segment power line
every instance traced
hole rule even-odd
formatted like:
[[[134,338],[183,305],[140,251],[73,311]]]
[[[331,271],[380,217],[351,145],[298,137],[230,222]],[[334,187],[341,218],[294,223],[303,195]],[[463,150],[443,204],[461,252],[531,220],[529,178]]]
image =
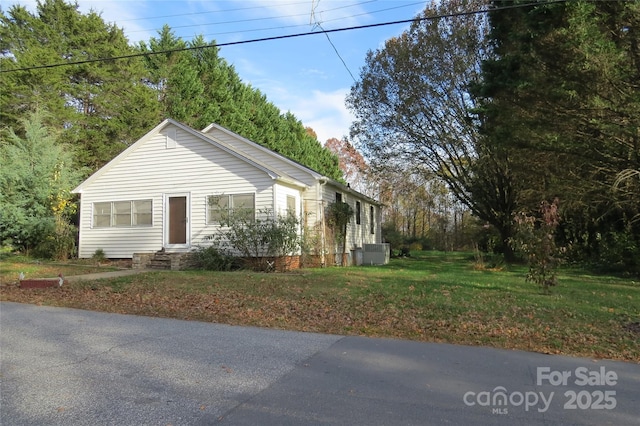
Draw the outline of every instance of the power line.
[[[283,15],[253,18],[248,18],[231,20],[214,22],[191,24],[187,25],[171,26],[171,30],[196,27],[213,26],[231,24],[246,23],[260,21],[279,20],[287,18],[294,18],[308,15],[307,12],[290,15]],[[377,0],[369,0],[358,3],[355,3],[321,11],[320,13],[329,12],[362,5],[376,1]],[[231,9],[220,11],[219,12],[225,12],[252,9],[261,9],[266,8],[263,6],[258,7]],[[154,30],[158,31],[157,27],[149,29],[144,29],[129,31],[125,34],[132,34],[142,32],[146,32]],[[166,17],[176,17],[186,15],[193,15],[193,13],[181,14],[165,16]],[[336,19],[348,19],[359,15],[351,15],[353,16],[342,17]],[[307,3],[289,3],[283,5],[294,5],[305,4]],[[200,14],[219,13],[214,11],[215,12],[204,12]],[[154,18],[138,18],[141,19],[156,19]],[[380,11],[369,12],[372,13],[370,14],[377,13]],[[274,29],[272,28],[268,28],[265,30]],[[408,5],[404,5],[401,7],[405,7]],[[251,31],[256,31],[261,29],[253,30]]]
[[[415,2],[398,6],[375,10],[348,16],[343,16],[325,20],[324,23],[339,21],[358,17],[362,16],[366,16],[398,9],[425,3],[425,0]],[[306,27],[308,24],[298,24],[294,25],[290,25],[274,27],[247,29],[242,30],[242,33],[246,33],[263,31],[278,30],[293,28]],[[208,37],[232,34],[237,34],[238,30],[229,31],[212,33],[202,34],[203,37]],[[352,5],[320,11],[320,13],[332,11],[339,9],[372,2],[378,0],[371,0]],[[189,25],[189,27],[207,25],[211,24],[203,24],[201,25]],[[128,33],[130,34],[138,31],[133,31]],[[281,18],[279,17],[275,17],[271,19]],[[173,29],[176,27],[170,27]]]
[[[99,62],[113,61],[138,57],[210,48],[216,48],[253,43],[303,37],[325,33],[325,34],[380,27],[384,26],[404,24],[438,19],[472,15],[502,10],[520,8],[565,2],[570,0],[554,0],[543,3],[536,2],[499,7],[481,10],[459,12],[423,17],[418,17],[409,19],[372,24],[340,28],[321,31],[315,31],[293,34],[260,38],[248,40],[205,45],[201,46],[184,47],[154,52],[144,52],[105,58],[98,58],[79,61],[67,62],[34,66],[4,70],[0,70],[0,73],[7,73],[45,69]]]
[[[424,4],[425,0],[388,8],[369,11],[362,13],[325,20],[324,23],[339,21],[345,20],[362,16],[368,16],[383,12],[386,12],[420,4]],[[306,24],[297,24],[295,25],[289,25],[274,27],[268,27],[248,29],[243,29],[242,34],[246,33],[276,30],[281,30],[293,28],[306,27]],[[237,34],[239,30],[233,30],[231,31],[221,31],[213,33],[202,34],[203,37],[212,37],[222,35]],[[328,12],[364,4],[377,1],[378,0],[371,0],[363,2],[331,9],[320,11],[320,13]],[[204,24],[198,24],[176,27],[171,27],[171,29],[179,28],[194,27],[222,24],[223,23],[206,23]],[[280,16],[264,19],[278,19],[287,17],[300,16],[298,15],[291,15],[289,16]],[[132,34],[140,31],[134,31],[126,32],[126,34]],[[245,21],[237,21],[241,23]]]
[[[127,22],[143,20],[149,20],[169,18],[184,16],[200,15],[205,14],[215,13],[234,12],[240,11],[260,9],[264,9],[264,6],[251,6],[249,7],[244,7],[229,9],[217,10],[206,12],[194,12],[178,14],[150,17],[135,18],[122,20],[118,22]],[[296,2],[294,3],[286,3],[280,5],[282,6],[292,6],[306,4],[306,2]]]
[[[329,35],[324,29],[321,24],[321,22],[317,19],[315,10],[316,6],[315,0],[312,0],[312,8],[310,22],[314,24],[314,26],[320,28],[325,35],[328,41],[333,48],[336,54],[349,74],[352,78],[355,83],[356,80],[348,66],[340,54],[337,48],[329,36]],[[317,4],[319,5],[319,0]]]

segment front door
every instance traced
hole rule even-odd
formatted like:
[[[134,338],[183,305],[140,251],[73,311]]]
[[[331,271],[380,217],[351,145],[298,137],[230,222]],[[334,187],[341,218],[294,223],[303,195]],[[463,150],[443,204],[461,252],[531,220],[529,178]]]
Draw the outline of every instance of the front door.
[[[165,246],[169,248],[187,247],[189,243],[189,219],[188,215],[189,197],[186,195],[168,195],[166,199],[165,222]]]

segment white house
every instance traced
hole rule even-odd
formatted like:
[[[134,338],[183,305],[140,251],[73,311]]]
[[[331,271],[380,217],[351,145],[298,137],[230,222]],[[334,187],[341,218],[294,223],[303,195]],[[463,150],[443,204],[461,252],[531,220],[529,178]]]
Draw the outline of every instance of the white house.
[[[214,196],[220,206],[231,208],[239,206],[253,208],[255,212],[267,210],[280,213],[293,213],[302,219],[305,232],[316,233],[314,253],[322,264],[332,264],[337,247],[326,225],[325,210],[328,204],[337,200],[349,203],[355,213],[349,225],[347,247],[350,251],[381,242],[380,203],[338,182],[215,124],[199,131],[168,118],[74,189],[74,193],[80,194],[79,231],[79,258],[90,258],[99,249],[109,258],[133,258],[134,254],[159,252],[183,253],[211,243],[207,238],[219,229],[218,214],[209,201]]]

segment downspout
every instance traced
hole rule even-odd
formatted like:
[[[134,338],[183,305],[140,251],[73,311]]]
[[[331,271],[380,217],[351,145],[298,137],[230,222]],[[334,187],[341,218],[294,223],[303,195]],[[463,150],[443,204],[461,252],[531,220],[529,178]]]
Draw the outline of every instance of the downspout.
[[[277,198],[278,186],[276,182],[273,186],[272,197],[272,212],[274,220],[278,216],[276,216],[279,212],[276,211],[277,207]]]

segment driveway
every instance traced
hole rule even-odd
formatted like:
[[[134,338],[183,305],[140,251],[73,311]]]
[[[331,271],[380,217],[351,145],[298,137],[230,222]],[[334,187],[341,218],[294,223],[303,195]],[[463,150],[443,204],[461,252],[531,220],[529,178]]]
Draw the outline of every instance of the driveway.
[[[640,414],[640,364],[604,361],[496,349],[383,339],[314,334],[74,310],[3,302],[0,306],[1,393],[0,424],[7,425],[408,425],[442,424],[637,425]]]

